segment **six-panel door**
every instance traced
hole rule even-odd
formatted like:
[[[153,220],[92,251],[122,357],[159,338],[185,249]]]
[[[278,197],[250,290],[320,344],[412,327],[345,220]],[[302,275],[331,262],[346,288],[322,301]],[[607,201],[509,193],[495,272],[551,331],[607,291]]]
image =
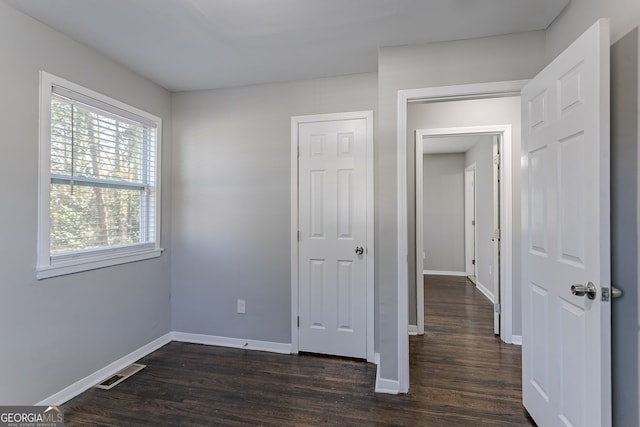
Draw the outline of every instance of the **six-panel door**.
[[[299,351],[311,352],[361,358],[366,358],[367,340],[366,230],[366,119],[356,119],[308,123],[300,123],[299,128],[299,230]]]

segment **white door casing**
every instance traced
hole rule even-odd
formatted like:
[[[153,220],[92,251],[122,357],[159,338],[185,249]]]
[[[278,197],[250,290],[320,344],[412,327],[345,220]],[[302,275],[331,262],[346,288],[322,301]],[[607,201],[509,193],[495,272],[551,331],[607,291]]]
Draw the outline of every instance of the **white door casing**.
[[[416,207],[415,236],[415,247],[416,251],[415,256],[415,265],[416,269],[415,274],[416,296],[416,327],[418,335],[424,335],[425,331],[425,324],[424,320],[425,316],[424,307],[424,274],[425,270],[424,265],[426,257],[423,240],[424,232],[424,214],[423,209],[424,203],[423,182],[424,178],[423,171],[424,150],[423,137],[419,132],[414,132],[415,146],[415,203]]]
[[[293,350],[361,358],[373,360],[373,257],[372,174],[372,113],[365,112],[299,117],[292,118],[292,149],[295,144],[295,167],[292,160],[292,181],[295,168],[296,190],[295,198],[292,190],[292,221],[295,225],[295,237],[292,241],[292,316]],[[362,247],[362,254],[357,253],[357,247]]]
[[[522,90],[523,130],[523,368],[523,404],[540,426],[611,426],[611,367],[610,328],[611,302],[603,300],[603,289],[610,287],[609,156],[609,22],[603,19],[590,28]],[[592,281],[597,291],[594,299],[572,294],[571,285],[584,285]]]
[[[501,335],[501,310],[504,303],[501,298],[500,281],[501,281],[500,272],[500,264],[502,263],[500,249],[501,232],[500,215],[501,208],[500,179],[501,159],[500,148],[502,135],[494,135],[493,148],[493,175],[492,179],[493,189],[492,191],[493,195],[493,228],[494,232],[492,240],[492,250],[493,248],[491,274],[493,281],[492,285],[493,287],[492,292],[494,296],[494,335]]]
[[[494,332],[500,335],[502,341],[509,343],[515,343],[512,333],[512,260],[513,234],[512,213],[513,209],[512,200],[512,157],[511,125],[486,125],[478,126],[447,128],[423,129],[416,130],[416,140],[425,142],[427,138],[436,136],[441,137],[467,135],[493,135],[498,141],[498,145],[494,148],[500,152],[500,169],[494,164],[494,186],[493,190],[494,212],[494,226],[500,230],[500,239],[494,240],[494,250],[492,258],[492,272],[494,276],[494,286],[498,286],[498,290],[493,290],[494,301],[499,303],[500,312],[494,313]],[[424,305],[424,294],[418,285],[416,296],[416,302],[418,310]],[[422,200],[423,182],[416,178],[416,200]],[[416,234],[416,251],[421,252],[424,245],[421,232]],[[422,157],[416,156],[416,177],[421,170],[423,166]],[[418,211],[416,218],[422,215],[421,203],[415,202]],[[418,317],[418,329],[424,331],[424,324]],[[473,94],[477,86],[472,84],[469,94]],[[517,82],[514,86],[521,84],[520,88],[524,86],[524,82]],[[477,241],[473,250],[477,253]],[[503,86],[498,82],[497,87]],[[467,171],[465,168],[465,182]],[[488,86],[493,87],[494,83]]]
[[[406,393],[409,389],[409,378],[408,299],[408,230],[407,201],[408,195],[407,186],[407,121],[408,103],[417,100],[441,100],[445,98],[450,101],[463,99],[467,99],[471,96],[478,98],[488,98],[506,96],[518,96],[526,82],[525,80],[484,83],[450,86],[399,90],[397,98],[397,154],[396,158],[397,170],[397,283],[397,311],[398,315],[397,322],[398,326],[397,343],[397,392]],[[511,341],[511,314],[507,310],[504,314],[507,321],[503,323],[505,330],[501,335]],[[511,196],[511,181],[505,183],[507,196]],[[504,223],[511,226],[511,213],[507,211],[507,216]],[[507,266],[507,277],[511,277],[510,262]],[[501,285],[503,291],[510,292],[509,286]],[[510,249],[505,252],[505,256],[510,256]],[[506,244],[511,244],[508,238]],[[505,298],[511,298],[509,293]],[[505,172],[510,175],[510,170]]]

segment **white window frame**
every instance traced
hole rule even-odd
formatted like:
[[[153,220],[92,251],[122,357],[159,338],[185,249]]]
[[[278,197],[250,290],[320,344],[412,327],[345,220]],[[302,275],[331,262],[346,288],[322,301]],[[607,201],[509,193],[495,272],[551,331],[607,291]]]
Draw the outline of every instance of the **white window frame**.
[[[158,117],[96,92],[41,70],[40,75],[40,116],[39,139],[39,175],[38,244],[36,275],[37,280],[137,261],[159,257],[163,250],[160,246],[161,221],[161,142],[162,120]],[[73,92],[95,104],[95,106],[119,115],[125,114],[152,122],[156,125],[155,206],[155,240],[150,242],[65,253],[53,257],[50,252],[50,188],[51,182],[50,159],[51,121],[51,100],[54,87]]]

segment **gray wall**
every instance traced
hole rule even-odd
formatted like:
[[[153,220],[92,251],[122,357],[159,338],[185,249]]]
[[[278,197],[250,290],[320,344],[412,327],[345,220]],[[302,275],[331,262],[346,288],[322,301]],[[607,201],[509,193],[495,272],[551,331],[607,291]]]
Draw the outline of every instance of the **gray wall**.
[[[611,52],[612,65],[611,88],[612,102],[611,129],[611,250],[612,284],[624,291],[624,297],[614,302],[612,308],[612,350],[614,425],[638,425],[638,337],[634,319],[638,319],[638,231],[637,220],[638,186],[637,182],[638,170],[638,98],[634,95],[638,93],[638,28],[613,45]]]
[[[548,60],[552,59],[600,17],[610,17],[612,46],[611,55],[611,161],[612,283],[624,291],[624,298],[614,302],[612,308],[612,364],[613,386],[613,424],[621,426],[636,426],[640,424],[638,410],[640,403],[638,368],[638,253],[637,223],[638,215],[638,127],[640,123],[638,108],[640,94],[638,90],[639,73],[638,30],[640,23],[640,3],[636,0],[573,0],[547,31],[546,51]]]
[[[521,301],[520,284],[521,280],[520,263],[521,243],[520,216],[521,207],[520,186],[520,149],[521,145],[520,136],[521,132],[520,97],[506,97],[501,98],[446,102],[428,103],[410,103],[408,109],[408,128],[412,134],[414,129],[426,129],[460,127],[491,125],[512,125],[512,214],[513,236],[512,257],[513,269],[512,280],[513,334],[521,335],[521,320],[520,311]],[[410,282],[409,307],[415,306],[415,281],[413,275],[409,275]],[[415,199],[409,197],[409,224],[415,224]],[[408,181],[410,185],[409,194],[413,194],[414,168],[408,167],[409,175]],[[409,239],[409,260],[414,259],[415,247],[415,239]],[[416,164],[413,158],[414,150],[409,149],[408,154],[410,159],[408,165]],[[410,231],[409,236],[414,236],[415,232]],[[410,324],[416,318],[410,318]]]
[[[546,55],[548,63],[567,47],[598,19],[604,17],[610,18],[611,28],[611,41],[615,42],[640,25],[640,3],[636,0],[571,0],[565,9],[548,28],[546,32]]]
[[[465,168],[476,163],[476,232],[477,236],[476,247],[476,281],[491,293],[495,300],[497,293],[494,284],[494,278],[497,273],[493,268],[493,244],[492,240],[493,230],[494,203],[493,198],[493,146],[494,136],[482,136],[470,150],[465,153]]]
[[[38,131],[39,71],[44,70],[162,117],[164,126],[162,193],[163,219],[160,243],[170,249],[171,186],[168,178],[171,172],[171,134],[170,95],[166,91],[98,54],[0,2],[0,77],[4,83],[0,104],[0,126],[3,130],[0,142],[4,155],[0,156],[0,240],[0,362],[0,404],[34,404],[170,331],[170,275],[169,250],[159,258],[39,281],[35,280],[38,188]]]
[[[172,267],[173,289],[173,329],[177,331],[283,343],[291,343],[290,214],[291,116],[376,109],[376,74],[362,74],[336,78],[177,94],[173,95],[174,139],[173,212],[173,248]],[[236,314],[236,301],[239,297],[246,300],[246,314]]]
[[[429,270],[463,272],[465,268],[464,213],[464,179],[465,153],[452,153],[450,154],[429,154],[423,156],[423,228],[423,245],[426,256],[424,263],[424,269]]]

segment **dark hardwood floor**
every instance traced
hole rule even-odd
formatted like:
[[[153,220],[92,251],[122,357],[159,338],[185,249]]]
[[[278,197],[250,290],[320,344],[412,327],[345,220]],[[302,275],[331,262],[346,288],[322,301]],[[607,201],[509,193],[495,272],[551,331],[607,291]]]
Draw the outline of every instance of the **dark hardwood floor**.
[[[161,425],[261,425],[284,426],[317,425],[387,425],[430,426],[533,425],[522,408],[520,389],[520,347],[502,344],[492,333],[492,306],[465,278],[426,276],[425,281],[425,322],[427,333],[422,337],[410,337],[411,371],[410,394],[395,396],[373,393],[376,369],[374,365],[347,359],[309,355],[292,356],[173,342],[140,360],[148,367],[109,391],[91,389],[64,405],[66,425],[103,425],[116,426]]]

